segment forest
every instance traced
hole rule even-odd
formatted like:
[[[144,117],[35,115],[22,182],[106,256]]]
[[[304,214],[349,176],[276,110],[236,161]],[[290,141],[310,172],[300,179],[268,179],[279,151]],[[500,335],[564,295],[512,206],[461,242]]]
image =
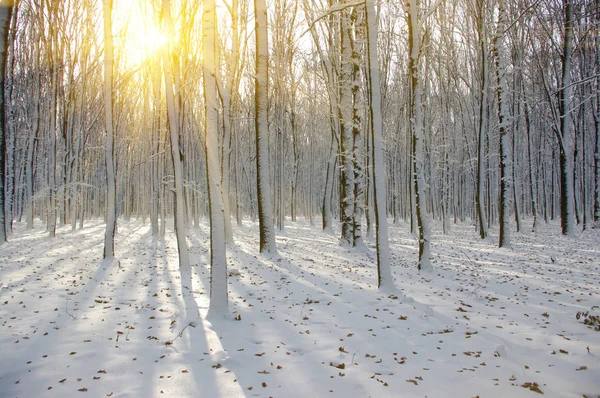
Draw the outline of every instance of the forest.
[[[89,391],[95,396],[501,396],[540,393],[552,396],[598,396],[600,296],[600,0],[0,0],[0,314],[0,343],[7,354],[0,361],[0,396],[76,396]]]

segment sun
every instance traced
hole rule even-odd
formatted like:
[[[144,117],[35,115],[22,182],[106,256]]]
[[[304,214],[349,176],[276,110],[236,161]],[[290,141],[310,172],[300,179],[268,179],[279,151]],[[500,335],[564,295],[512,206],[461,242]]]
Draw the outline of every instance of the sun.
[[[147,6],[147,2],[143,1],[129,1],[125,2],[115,2],[115,12],[112,14],[117,17],[115,24],[115,32],[122,32],[123,56],[127,65],[131,67],[139,66],[157,55],[169,42],[168,36],[163,31],[158,22],[158,17],[155,10]]]
[[[161,49],[168,44],[168,39],[166,35],[162,31],[158,30],[151,30],[146,32],[144,39],[142,41],[145,48],[147,52],[151,54]]]

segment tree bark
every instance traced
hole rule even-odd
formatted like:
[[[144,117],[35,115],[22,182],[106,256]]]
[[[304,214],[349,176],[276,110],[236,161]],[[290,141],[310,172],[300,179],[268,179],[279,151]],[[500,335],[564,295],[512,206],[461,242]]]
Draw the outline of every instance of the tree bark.
[[[182,152],[179,141],[180,129],[177,105],[174,94],[174,79],[169,46],[165,46],[163,50],[163,65],[170,137],[171,147],[171,155],[174,173],[175,185],[175,229],[178,247],[180,269],[190,267],[188,248],[186,238],[186,227],[185,204],[183,181],[183,167]],[[164,22],[168,31],[172,32],[172,24],[170,12],[170,0],[162,0]],[[170,33],[169,37],[173,37]]]
[[[216,70],[216,6],[214,0],[204,0],[202,30],[203,28],[203,62],[206,138],[205,142],[206,154],[206,166],[208,187],[210,222],[211,267],[210,274],[210,301],[208,314],[226,315],[228,305],[227,278],[225,215],[222,182],[219,164],[218,146],[218,114]]]
[[[104,91],[105,123],[106,141],[105,154],[107,186],[106,225],[104,244],[104,259],[112,259],[114,256],[114,241],[116,226],[116,181],[114,159],[114,140],[113,111],[113,48],[112,23],[112,0],[103,0],[104,30]]]
[[[386,192],[384,170],[383,125],[381,111],[381,103],[380,82],[377,46],[377,23],[375,9],[373,0],[366,0],[367,32],[367,54],[368,70],[367,79],[368,83],[369,115],[369,127],[371,136],[372,150],[371,156],[372,162],[374,208],[375,212],[378,288],[383,289],[394,288],[394,283],[391,271],[386,210],[386,202],[387,196]]]
[[[407,8],[408,15],[409,53],[410,97],[409,103],[410,113],[410,123],[412,135],[413,177],[415,208],[417,222],[419,242],[419,251],[418,270],[431,270],[430,254],[430,221],[427,213],[425,200],[424,141],[423,88],[423,83],[421,74],[422,48],[422,33],[423,23],[419,14],[419,0],[409,0]]]
[[[269,179],[268,136],[268,40],[267,11],[266,0],[254,0],[256,47],[255,101],[255,122],[257,177],[257,192],[260,238],[260,253],[269,254],[275,254],[276,248],[273,221],[273,207],[271,199],[271,187]]]
[[[5,93],[5,81],[7,61],[7,55],[9,28],[12,11],[12,1],[3,1],[0,5],[0,246],[7,241],[7,235],[5,225],[5,214],[4,210],[5,202],[5,189],[4,185],[5,181],[5,147],[7,127],[6,112],[7,106],[4,101]]]

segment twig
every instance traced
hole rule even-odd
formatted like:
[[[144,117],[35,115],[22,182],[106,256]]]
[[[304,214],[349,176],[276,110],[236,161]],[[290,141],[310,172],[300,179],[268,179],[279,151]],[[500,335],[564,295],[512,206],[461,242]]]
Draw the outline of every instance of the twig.
[[[171,345],[175,342],[174,341],[183,336],[185,329],[191,326],[191,327],[195,327],[195,323],[194,322],[190,322],[184,327],[183,328],[173,340],[170,340],[165,343],[167,345]]]
[[[65,305],[65,309],[66,313],[70,316],[75,320],[77,319],[74,315],[69,312],[68,308],[68,304],[69,300],[66,300]]]

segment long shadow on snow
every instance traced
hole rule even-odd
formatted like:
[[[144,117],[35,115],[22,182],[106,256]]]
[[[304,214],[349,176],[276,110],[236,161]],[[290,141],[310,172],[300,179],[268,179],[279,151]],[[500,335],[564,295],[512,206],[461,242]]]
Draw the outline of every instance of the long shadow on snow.
[[[337,374],[336,369],[329,366],[329,362],[350,361],[350,355],[340,358],[338,338],[346,337],[349,332],[353,335],[362,336],[360,347],[351,347],[352,339],[348,339],[347,346],[349,352],[376,353],[387,351],[411,352],[416,349],[404,333],[399,332],[401,322],[393,328],[386,327],[389,320],[384,321],[371,317],[356,325],[356,308],[353,304],[357,301],[368,302],[372,307],[387,308],[398,308],[398,301],[384,296],[378,298],[378,292],[356,289],[341,285],[341,290],[327,284],[316,275],[308,275],[314,283],[302,279],[307,273],[298,272],[293,265],[283,259],[273,261],[255,256],[240,249],[230,251],[234,263],[247,264],[258,271],[248,270],[245,279],[231,280],[231,295],[245,298],[249,303],[253,298],[258,301],[248,310],[241,309],[242,303],[236,303],[243,322],[249,322],[261,315],[260,323],[269,324],[269,330],[283,339],[288,335],[304,334],[303,338],[306,342],[297,347],[289,345],[280,349],[299,352],[305,364],[307,359],[311,366],[302,365],[297,368],[293,379],[299,383],[292,391],[299,391],[322,383],[329,384],[326,377],[321,380],[310,380],[310,375],[301,375],[302,370],[323,367],[322,374],[330,373]],[[247,336],[248,328],[220,327],[218,332],[223,344],[229,350],[232,361],[228,366],[234,370],[245,387],[256,377],[255,373],[261,369],[251,369],[247,366],[241,366],[245,361],[254,359],[244,354],[238,354],[231,349],[239,347],[240,341],[263,342],[266,336]],[[394,338],[372,344],[367,337],[375,329],[392,333]],[[338,334],[329,345],[312,349],[321,334],[326,336],[331,333]],[[256,313],[260,301],[276,303],[263,314]],[[341,297],[340,291],[353,296],[349,302]],[[299,301],[293,298],[294,292],[302,292],[302,297]],[[277,378],[279,371],[272,371],[270,378]],[[283,322],[279,319],[286,316],[294,319]],[[239,273],[244,273],[246,267],[238,267]],[[289,379],[282,378],[280,382],[291,383]],[[260,275],[262,280],[251,280]],[[287,313],[275,312],[275,308]],[[361,383],[354,388],[363,388]],[[310,333],[301,332],[310,329]],[[304,391],[310,394],[316,391]],[[328,391],[323,385],[323,391]]]

